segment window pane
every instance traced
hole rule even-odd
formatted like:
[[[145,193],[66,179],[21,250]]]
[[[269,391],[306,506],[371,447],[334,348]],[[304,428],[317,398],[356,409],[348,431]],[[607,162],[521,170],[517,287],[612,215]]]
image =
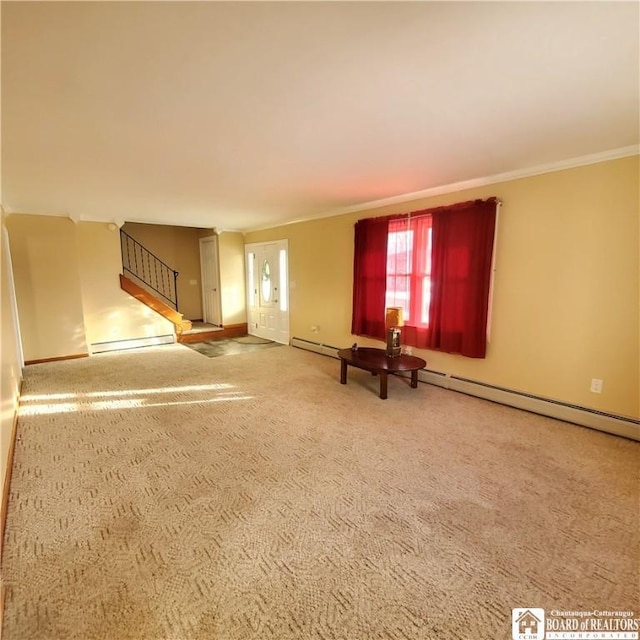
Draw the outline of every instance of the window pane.
[[[279,263],[280,285],[280,311],[287,311],[287,296],[288,292],[287,275],[287,253],[285,249],[281,249],[279,253]]]
[[[390,232],[388,237],[387,260],[387,273],[409,273],[411,268],[413,244],[413,231],[408,230],[406,231]]]
[[[256,306],[256,292],[255,285],[254,272],[255,254],[250,251],[247,255],[247,259],[248,281],[250,283],[249,292],[249,306],[253,307]]]
[[[401,306],[403,309],[405,322],[410,319],[410,280],[409,275],[411,271],[413,244],[413,230],[403,230],[401,231],[392,231],[388,234],[387,265],[386,306]]]

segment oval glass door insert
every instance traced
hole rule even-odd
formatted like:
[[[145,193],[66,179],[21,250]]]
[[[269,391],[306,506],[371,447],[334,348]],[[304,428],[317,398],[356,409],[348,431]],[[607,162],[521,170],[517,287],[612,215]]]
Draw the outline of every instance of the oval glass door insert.
[[[272,286],[270,269],[270,265],[267,259],[265,259],[262,264],[261,277],[261,290],[262,294],[263,302],[267,303],[270,302],[272,293]]]

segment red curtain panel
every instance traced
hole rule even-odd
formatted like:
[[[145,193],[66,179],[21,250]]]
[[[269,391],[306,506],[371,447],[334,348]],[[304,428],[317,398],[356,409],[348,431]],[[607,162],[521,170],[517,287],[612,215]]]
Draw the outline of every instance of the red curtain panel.
[[[432,213],[433,221],[432,278],[429,348],[476,358],[484,358],[486,354],[486,334],[492,259],[496,216],[496,199],[465,203]]]
[[[352,325],[352,334],[385,339],[385,303],[386,281],[386,264],[388,229],[388,218],[371,218],[356,222],[355,228],[353,302]]]

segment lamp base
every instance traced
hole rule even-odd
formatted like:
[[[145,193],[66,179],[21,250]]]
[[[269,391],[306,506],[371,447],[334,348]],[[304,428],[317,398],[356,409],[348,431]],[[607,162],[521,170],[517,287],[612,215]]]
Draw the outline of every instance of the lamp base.
[[[401,332],[399,328],[390,328],[387,332],[387,336],[386,353],[387,357],[396,357],[401,355],[400,336]]]

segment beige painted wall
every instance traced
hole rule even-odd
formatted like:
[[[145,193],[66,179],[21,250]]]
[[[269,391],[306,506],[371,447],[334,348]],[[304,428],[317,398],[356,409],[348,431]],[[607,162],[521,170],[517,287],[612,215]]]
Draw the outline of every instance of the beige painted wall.
[[[635,156],[342,216],[294,224],[245,234],[246,243],[289,239],[291,336],[340,347],[350,345],[355,338],[350,334],[353,256],[353,224],[359,219],[497,195],[503,202],[499,222],[490,343],[486,359],[480,360],[431,351],[414,351],[426,358],[431,369],[619,415],[640,417],[640,390],[639,161]],[[602,394],[592,394],[589,389],[591,378],[604,379]],[[358,343],[376,345],[375,341],[358,338]],[[312,324],[321,327],[318,334],[311,333]]]
[[[221,232],[218,237],[218,242],[220,277],[222,314],[224,326],[245,323],[247,322],[246,305],[244,254],[244,235],[237,232]]]
[[[194,228],[149,224],[126,222],[122,229],[143,245],[169,266],[179,272],[178,281],[178,296],[179,310],[185,318],[191,320],[202,319],[201,275],[200,268],[199,239],[199,230]]]
[[[75,355],[88,353],[85,332],[79,271],[76,226],[72,221],[66,218],[32,215],[9,215],[6,221],[10,243],[23,348],[25,361]]]
[[[170,335],[175,333],[171,323],[120,289],[119,276],[121,272],[120,240],[118,230],[111,231],[106,223],[82,222],[75,223],[67,218],[31,215],[10,215],[7,221],[16,285],[16,290],[25,361],[92,352],[91,344]]]
[[[18,405],[20,386],[22,375],[22,364],[18,339],[14,300],[12,294],[12,276],[10,252],[5,250],[8,246],[3,212],[2,217],[2,242],[0,250],[1,341],[0,346],[1,372],[0,468],[0,475],[3,491],[7,469],[7,465],[12,431]]]
[[[119,274],[122,270],[120,247],[120,237],[118,229],[111,231],[106,223],[81,222],[77,224],[79,270],[82,296],[82,302],[87,341],[90,346],[97,343],[170,335],[174,334],[173,324],[120,289]]]

